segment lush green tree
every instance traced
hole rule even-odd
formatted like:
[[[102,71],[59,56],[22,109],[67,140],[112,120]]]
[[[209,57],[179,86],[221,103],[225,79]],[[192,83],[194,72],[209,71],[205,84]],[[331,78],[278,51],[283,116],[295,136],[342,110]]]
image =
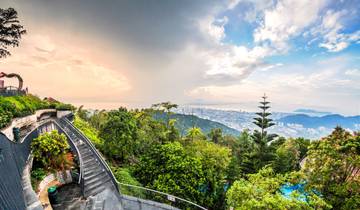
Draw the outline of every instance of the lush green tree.
[[[223,137],[222,129],[220,128],[213,128],[208,135],[211,141],[217,144],[222,141]]]
[[[201,140],[205,140],[206,138],[206,137],[202,131],[201,128],[197,127],[193,127],[189,129],[188,130],[186,137],[187,142],[188,141]]]
[[[173,113],[172,114],[171,110],[178,107],[178,105],[176,104],[174,104],[169,101],[170,102],[163,102],[155,104],[152,105],[152,108],[157,110],[160,111],[165,112],[166,116],[166,123],[167,127],[170,127],[170,117]]]
[[[99,130],[100,130],[101,126],[107,121],[107,113],[109,113],[105,110],[95,110],[90,116],[88,120],[88,121],[92,126],[93,127]]]
[[[169,124],[169,126],[167,132],[166,131],[167,136],[167,140],[172,142],[176,140],[179,140],[180,136],[179,130],[176,127],[176,119],[170,119]]]
[[[333,207],[335,209],[360,209],[360,134],[355,134],[353,135],[338,126],[332,133],[332,134],[318,141],[312,142],[309,149],[304,169],[309,188],[318,190]]]
[[[230,163],[231,153],[230,149],[208,141],[202,140],[196,140],[189,143],[185,148],[189,155],[198,159],[200,159],[202,166],[202,170],[204,174],[205,183],[202,188],[203,193],[204,191],[205,202],[207,207],[211,207],[213,209],[223,209],[224,207],[225,193],[224,188],[226,181],[226,171],[229,164]]]
[[[155,144],[161,144],[167,142],[168,142],[168,131],[165,124],[163,122],[156,120],[153,118],[154,110],[150,109],[144,109],[140,110],[134,110],[133,113],[135,120],[136,118],[137,130],[137,138],[139,142],[138,149],[138,153],[141,154],[147,153],[148,150]]]
[[[285,173],[300,169],[299,168],[300,162],[300,147],[294,139],[289,139],[283,143],[276,151],[276,158],[273,163],[274,170],[279,173]]]
[[[252,137],[249,130],[243,130],[238,138],[231,137],[225,136],[224,141],[220,144],[228,146],[232,152],[232,159],[229,165],[228,170],[228,180],[231,183],[240,178],[245,176],[247,174],[256,172],[255,167],[255,162],[253,161],[255,152],[255,145],[253,141]]]
[[[12,8],[4,9],[0,8],[0,58],[2,58],[11,55],[11,54],[8,49],[8,47],[15,47],[19,46],[19,44],[21,37],[27,32],[24,28],[20,23],[18,19],[18,14],[16,10]]]
[[[204,195],[201,190],[205,183],[205,179],[200,158],[190,156],[186,152],[183,146],[178,142],[174,142],[172,143],[167,143],[163,145],[156,145],[149,153],[142,156],[139,163],[135,166],[134,173],[137,178],[144,186],[181,197],[193,201],[197,203],[202,204],[204,200]]]
[[[314,194],[308,195],[309,202],[305,202],[300,200],[295,197],[299,194],[295,192],[294,197],[289,199],[285,197],[281,194],[279,190],[281,186],[287,182],[287,178],[281,175],[276,175],[272,169],[268,167],[262,169],[257,173],[248,175],[247,179],[242,178],[234,183],[227,193],[227,203],[229,207],[232,207],[237,210],[244,209],[244,210],[251,209],[262,209],[266,210],[271,209],[287,209],[291,210],[296,209],[302,210],[303,209],[325,209],[329,207],[322,199]]]
[[[294,140],[297,144],[299,147],[299,153],[300,151],[299,157],[301,161],[307,154],[308,149],[310,145],[310,140],[308,139],[303,138],[299,137],[301,138],[295,138]]]
[[[82,120],[89,121],[90,112],[82,107],[84,106],[82,104],[77,110],[76,114],[78,114],[76,115],[82,119]]]
[[[274,140],[277,135],[275,134],[268,134],[266,130],[267,129],[272,126],[275,125],[269,117],[272,113],[268,112],[270,102],[266,101],[267,97],[268,96],[264,95],[259,107],[262,111],[255,114],[259,117],[255,117],[253,123],[260,128],[261,131],[255,130],[252,136],[254,142],[256,146],[255,148],[256,150],[253,156],[253,162],[255,166],[256,170],[258,170],[264,166],[270,164],[274,160],[275,156],[274,152],[273,147],[270,146],[270,142]]]
[[[32,153],[34,157],[35,161],[41,162],[41,163],[45,169],[54,169],[54,170],[67,168],[68,164],[65,155],[69,146],[67,142],[66,136],[63,134],[59,134],[57,130],[53,130],[53,131],[49,133],[45,133],[32,140],[31,147]]]
[[[119,108],[118,110],[114,110],[109,112],[106,120],[100,129],[99,136],[104,140],[103,149],[104,153],[114,160],[120,161],[122,163],[126,163],[131,162],[134,158],[138,144],[137,139],[137,123],[132,113],[128,112],[126,108]]]

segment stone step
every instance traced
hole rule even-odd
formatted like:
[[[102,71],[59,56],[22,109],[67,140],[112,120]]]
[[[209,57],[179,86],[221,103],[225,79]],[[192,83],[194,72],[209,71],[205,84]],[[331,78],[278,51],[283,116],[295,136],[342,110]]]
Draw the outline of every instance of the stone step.
[[[88,176],[95,173],[98,173],[104,170],[103,169],[99,164],[97,167],[95,165],[92,169],[84,170],[84,176]]]
[[[94,173],[90,173],[83,176],[85,181],[87,182],[88,181],[92,179],[97,177],[98,176],[105,174],[106,174],[106,171],[102,169],[95,172],[94,170]]]
[[[88,186],[90,186],[99,182],[105,183],[106,182],[110,180],[110,178],[107,173],[103,174],[100,174],[89,180],[85,181],[85,185]]]
[[[90,157],[83,159],[85,158],[82,158],[84,166],[85,165],[86,165],[91,162],[93,161],[97,161],[96,158],[95,158],[91,156]]]
[[[94,162],[86,164],[87,165],[83,165],[83,170],[86,171],[90,171],[96,168],[102,168],[97,161],[94,161]]]
[[[98,183],[97,183],[91,186],[85,186],[85,190],[84,191],[85,197],[87,197],[98,194],[99,193],[106,189],[106,187],[108,187],[106,183],[100,182]]]
[[[87,151],[83,153],[82,152],[81,156],[83,159],[93,156],[94,156],[93,152],[91,151]]]

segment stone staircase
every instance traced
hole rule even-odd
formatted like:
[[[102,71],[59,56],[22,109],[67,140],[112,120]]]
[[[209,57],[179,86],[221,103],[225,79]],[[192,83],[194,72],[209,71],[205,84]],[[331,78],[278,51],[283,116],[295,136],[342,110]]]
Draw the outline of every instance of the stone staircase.
[[[120,199],[120,195],[113,181],[111,176],[107,170],[105,165],[100,160],[100,155],[77,129],[66,119],[62,118],[57,121],[58,125],[62,128],[64,132],[68,137],[70,141],[74,144],[79,154],[80,166],[82,170],[81,179],[81,183],[83,191],[84,198],[87,198],[86,209],[89,210],[114,209],[122,209]]]

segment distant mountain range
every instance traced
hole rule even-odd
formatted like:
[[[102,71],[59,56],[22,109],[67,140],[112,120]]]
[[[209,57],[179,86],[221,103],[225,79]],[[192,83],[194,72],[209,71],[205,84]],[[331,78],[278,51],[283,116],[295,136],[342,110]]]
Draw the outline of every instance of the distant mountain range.
[[[294,113],[303,114],[305,114],[311,116],[319,116],[330,115],[333,113],[329,112],[319,111],[311,109],[298,109],[294,111]]]
[[[270,128],[269,132],[275,133],[287,137],[303,137],[311,139],[318,139],[327,135],[337,126],[340,126],[352,131],[360,130],[360,116],[355,116],[347,117],[336,114],[330,114],[327,112],[319,112],[314,110],[304,109],[294,110],[294,113],[288,113],[276,112],[272,113],[271,118],[275,121],[276,125]],[[191,114],[207,120],[218,122],[230,128],[240,131],[247,129],[253,130],[257,127],[252,123],[256,113],[249,112],[221,110],[217,109],[199,108],[178,108],[176,112],[187,115]]]
[[[280,122],[287,124],[297,124],[301,125],[306,128],[317,128],[321,127],[332,128],[339,126],[353,130],[355,130],[359,129],[360,121],[360,116],[356,116],[346,117],[337,114],[327,115],[319,117],[314,116],[310,116],[303,114],[296,114],[294,115],[290,115],[282,118],[277,121]]]

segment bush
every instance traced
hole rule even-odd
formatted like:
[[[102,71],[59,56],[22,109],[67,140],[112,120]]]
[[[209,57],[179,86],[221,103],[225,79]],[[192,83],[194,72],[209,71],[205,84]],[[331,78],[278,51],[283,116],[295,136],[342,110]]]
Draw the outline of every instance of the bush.
[[[55,170],[58,169],[62,170],[68,166],[65,155],[69,146],[66,138],[64,134],[60,134],[55,129],[50,133],[46,133],[32,140],[31,146],[32,152],[36,161],[40,162],[43,166],[46,169],[50,168]]]
[[[103,140],[98,137],[98,131],[94,128],[87,122],[82,119],[76,115],[75,118],[74,122],[74,126],[78,128],[84,135],[90,139],[92,143],[96,146],[96,148],[101,150],[102,148]]]
[[[60,111],[70,110],[72,111],[76,109],[73,105],[69,104],[60,103],[56,104],[55,108],[57,109],[55,110],[62,110]]]
[[[39,182],[45,178],[47,174],[45,170],[42,168],[37,168],[31,171],[31,182],[33,189],[35,189],[36,190],[38,186]]]
[[[36,110],[48,108],[50,108],[51,104],[47,102],[42,100],[36,96],[28,94],[28,95],[21,96],[1,97],[0,95],[0,128],[2,128],[8,125],[13,118],[18,117],[23,117],[29,115],[34,114]]]
[[[128,168],[112,167],[112,172],[113,170],[114,175],[119,182],[122,183],[138,186],[142,186],[141,185],[131,174]],[[121,193],[124,194],[132,196],[144,198],[145,194],[144,194],[143,190],[120,185],[119,188],[121,189]]]

